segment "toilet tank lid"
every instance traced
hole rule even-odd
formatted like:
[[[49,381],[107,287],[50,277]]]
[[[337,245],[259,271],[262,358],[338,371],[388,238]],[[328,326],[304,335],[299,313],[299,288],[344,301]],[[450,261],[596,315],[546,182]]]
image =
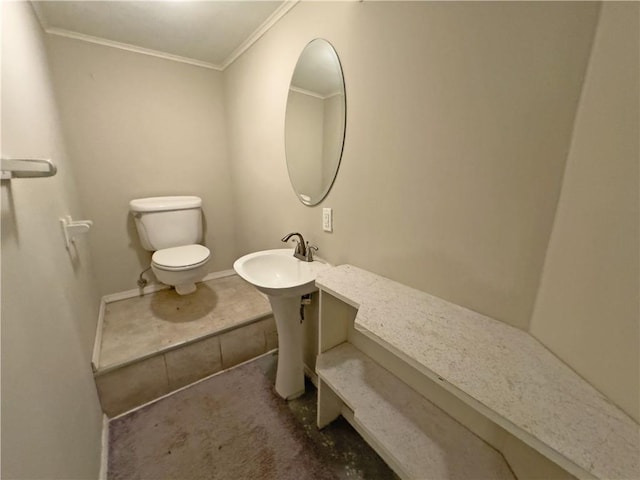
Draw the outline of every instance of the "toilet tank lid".
[[[196,196],[165,196],[163,197],[155,197],[135,199],[131,200],[129,204],[131,212],[145,212],[164,211],[200,208],[202,204],[201,198]]]

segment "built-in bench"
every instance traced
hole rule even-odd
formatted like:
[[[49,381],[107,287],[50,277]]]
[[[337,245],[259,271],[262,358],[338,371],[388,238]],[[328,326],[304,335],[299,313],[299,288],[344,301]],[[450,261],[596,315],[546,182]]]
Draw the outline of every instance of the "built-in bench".
[[[319,381],[318,426],[322,427],[342,413],[402,478],[511,478],[501,455],[425,398],[435,396],[443,408],[443,401],[436,390],[441,390],[488,424],[484,425],[463,413],[457,419],[498,449],[502,450],[500,442],[491,430],[506,431],[570,474],[580,478],[627,479],[639,478],[639,425],[562,362],[528,333],[459,306],[349,265],[343,265],[321,273],[316,281],[320,294],[319,354],[316,366]]]

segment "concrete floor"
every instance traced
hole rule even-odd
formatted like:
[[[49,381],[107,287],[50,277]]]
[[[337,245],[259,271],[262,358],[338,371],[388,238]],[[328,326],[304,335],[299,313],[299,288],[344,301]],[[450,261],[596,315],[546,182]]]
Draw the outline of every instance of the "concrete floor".
[[[306,385],[307,391],[303,396],[287,402],[276,395],[274,389],[277,353],[271,353],[205,379],[152,403],[113,419],[109,423],[109,457],[107,479],[112,480],[128,480],[137,478],[207,480],[211,479],[296,480],[389,480],[398,478],[347,422],[340,417],[320,431],[316,426],[317,391],[309,380]]]
[[[316,427],[317,405],[317,389],[309,379],[305,377],[306,392],[301,397],[287,402],[288,407],[295,417],[300,428],[316,447],[322,457],[340,479],[396,480],[399,478],[351,426],[344,418],[340,417],[329,425],[321,430]],[[273,353],[253,360],[259,365],[268,379],[275,385],[277,353]]]

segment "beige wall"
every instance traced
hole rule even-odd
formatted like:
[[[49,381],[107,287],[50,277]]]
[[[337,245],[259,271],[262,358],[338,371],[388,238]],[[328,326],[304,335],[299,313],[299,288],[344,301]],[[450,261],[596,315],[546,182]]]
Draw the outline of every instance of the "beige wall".
[[[278,246],[283,233],[301,231],[331,263],[352,263],[523,328],[529,328],[560,357],[638,420],[639,388],[638,265],[638,4],[604,4],[593,51],[591,44],[600,6],[594,3],[302,2],[224,73],[57,37],[46,39],[69,152],[67,160],[39,30],[27,3],[4,4],[2,76],[2,155],[53,156],[61,171],[55,178],[2,182],[2,476],[9,478],[96,478],[98,465],[100,413],[89,365],[99,295],[130,289],[151,256],[142,250],[126,206],[132,197],[184,193],[202,196],[207,226],[206,244],[214,250],[210,271],[226,269],[241,253]],[[348,117],[344,157],[335,186],[325,201],[313,209],[300,204],[289,184],[284,152],[284,117],[289,82],[300,51],[314,37],[324,37],[336,47],[345,71]],[[71,257],[64,249],[57,218],[66,214],[94,220],[96,225]],[[322,206],[334,207],[334,234],[321,232]]]
[[[1,353],[1,413],[2,479],[84,479],[97,478],[100,463],[101,413],[90,366],[91,351],[96,325],[99,298],[93,276],[86,237],[78,239],[77,248],[67,253],[58,219],[66,214],[82,219],[85,214],[75,188],[72,167],[66,154],[46,61],[42,33],[28,2],[2,2],[2,11],[2,157],[51,157],[58,166],[58,174],[51,178],[17,179],[1,183],[2,238]]]
[[[321,248],[319,254],[335,264],[351,263],[473,309],[522,328],[528,327],[555,211],[580,92],[598,12],[598,4],[542,2],[455,3],[413,2],[301,2],[254,46],[225,71],[226,100],[235,202],[238,254],[276,246],[286,232],[300,231]],[[284,115],[289,81],[300,51],[314,37],[324,37],[336,47],[344,69],[347,103],[347,129],[344,155],[336,183],[326,199],[315,208],[305,207],[297,200],[289,184],[284,155]],[[322,206],[334,208],[334,234],[321,232]]]
[[[579,107],[560,200],[530,331],[555,353],[638,421],[640,417],[640,399],[639,256],[640,237],[639,232],[640,207],[639,200],[639,84],[640,35],[638,3],[604,3]]]
[[[47,41],[68,147],[78,174],[78,187],[87,215],[95,222],[91,242],[97,280],[102,295],[136,288],[138,274],[150,264],[150,254],[141,248],[133,220],[128,211],[128,201],[137,197],[188,194],[202,197],[206,229],[205,244],[213,251],[208,271],[230,269],[235,258],[232,201],[226,143],[221,72],[51,35]]]
[[[323,112],[323,141],[322,162],[321,166],[322,170],[321,174],[323,190],[333,181],[336,167],[339,162],[343,145],[342,141],[344,137],[345,116],[344,95],[340,94],[336,94],[323,100],[324,107]]]
[[[287,131],[286,149],[290,157],[295,159],[288,167],[288,173],[291,180],[296,186],[298,192],[313,198],[318,196],[322,190],[322,170],[324,102],[320,98],[294,91],[290,91],[287,98],[286,133]]]

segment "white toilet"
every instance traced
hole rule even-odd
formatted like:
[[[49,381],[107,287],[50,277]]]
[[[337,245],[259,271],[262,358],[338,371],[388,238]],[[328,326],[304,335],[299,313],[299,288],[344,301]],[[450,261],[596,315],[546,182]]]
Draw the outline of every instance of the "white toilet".
[[[202,241],[202,214],[201,210],[202,200],[194,196],[167,196],[136,199],[130,201],[130,209],[133,214],[143,249],[153,251],[151,267],[157,279],[162,283],[173,286],[178,294],[183,295],[193,293],[196,289],[195,282],[202,280],[206,273],[205,268],[210,256],[209,248],[197,243]]]

